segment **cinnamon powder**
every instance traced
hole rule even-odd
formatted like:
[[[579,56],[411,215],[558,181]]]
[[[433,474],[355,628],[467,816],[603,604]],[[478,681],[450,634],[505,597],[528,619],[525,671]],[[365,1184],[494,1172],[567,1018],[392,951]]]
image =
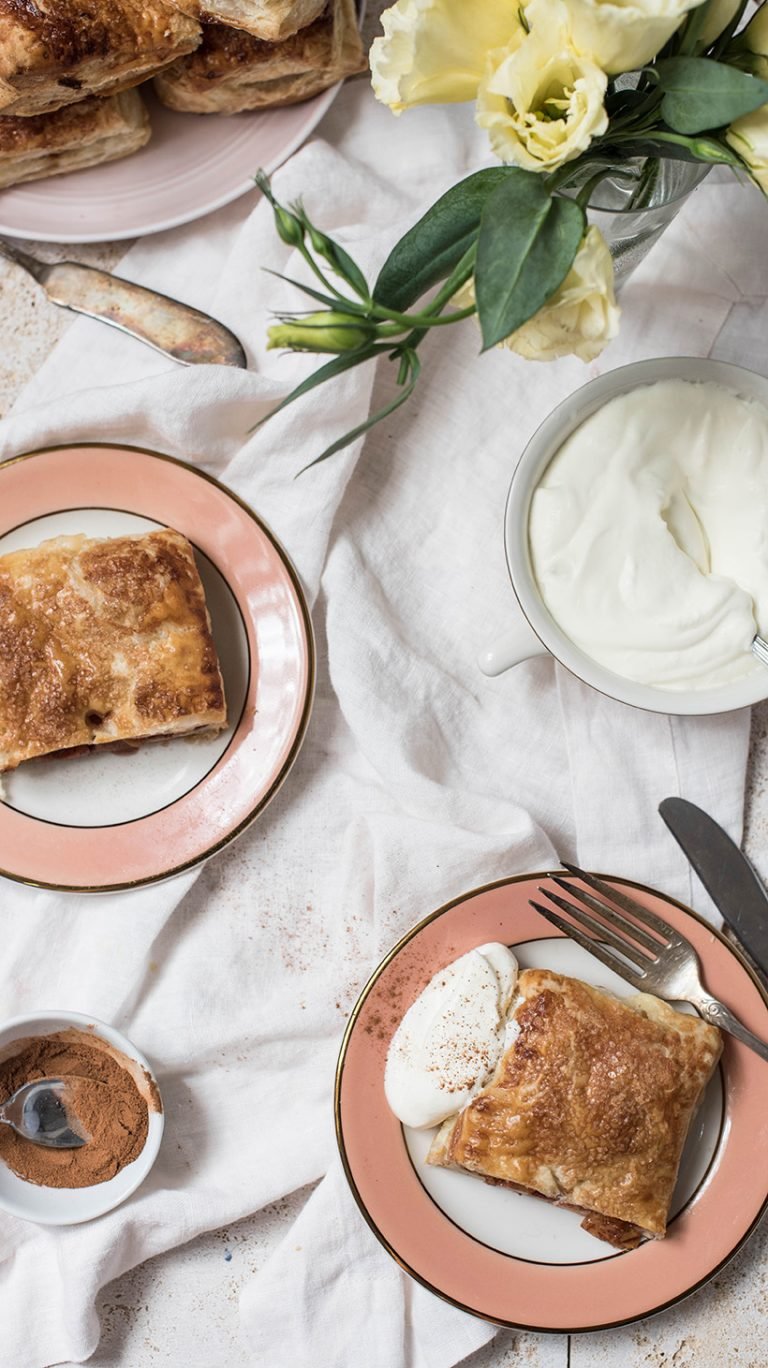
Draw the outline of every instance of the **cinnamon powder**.
[[[45,1149],[21,1137],[9,1126],[0,1123],[0,1158],[22,1179],[38,1185],[57,1188],[81,1188],[108,1181],[139,1156],[147,1138],[150,1108],[159,1110],[157,1091],[144,1074],[149,1099],[143,1095],[131,1070],[139,1068],[100,1039],[72,1030],[15,1042],[21,1050],[0,1062],[0,1103],[5,1102],[23,1084],[40,1079],[73,1077],[78,1082],[71,1084],[71,1105],[89,1139],[82,1147],[71,1149]]]

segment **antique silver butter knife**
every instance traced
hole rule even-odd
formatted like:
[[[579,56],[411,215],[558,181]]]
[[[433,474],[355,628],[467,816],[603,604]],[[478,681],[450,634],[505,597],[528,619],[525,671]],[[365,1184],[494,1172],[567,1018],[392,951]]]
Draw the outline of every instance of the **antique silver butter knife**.
[[[245,352],[238,338],[226,327],[202,312],[162,294],[127,281],[110,273],[72,261],[50,264],[42,262],[0,239],[0,254],[24,269],[39,283],[53,303],[103,322],[128,334],[185,365],[208,363],[247,368]]]

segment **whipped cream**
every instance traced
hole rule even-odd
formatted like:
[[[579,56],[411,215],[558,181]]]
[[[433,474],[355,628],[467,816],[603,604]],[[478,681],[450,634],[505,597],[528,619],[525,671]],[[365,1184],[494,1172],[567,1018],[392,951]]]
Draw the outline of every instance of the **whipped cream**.
[[[500,943],[489,943],[467,953],[436,974],[406,1013],[389,1045],[384,1082],[388,1105],[402,1123],[415,1128],[434,1127],[465,1106],[491,1076],[504,1047],[506,1016],[515,991],[519,965],[510,950]]]
[[[764,668],[749,653],[754,634],[768,632],[768,408],[721,386],[673,379],[638,388],[606,403],[569,437],[551,462],[533,496],[529,520],[529,542],[534,575],[545,604],[562,631],[592,659],[623,677],[670,690],[717,687]]]

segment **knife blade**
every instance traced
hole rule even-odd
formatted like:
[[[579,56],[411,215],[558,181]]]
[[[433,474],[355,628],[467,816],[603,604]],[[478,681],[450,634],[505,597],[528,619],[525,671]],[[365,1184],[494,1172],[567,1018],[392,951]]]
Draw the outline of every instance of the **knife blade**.
[[[768,894],[759,876],[749,860],[717,822],[699,807],[682,798],[674,797],[661,801],[659,812],[670,831],[677,841],[727,924],[734,932],[763,973],[768,973]]]
[[[128,334],[185,365],[208,363],[247,369],[247,359],[239,339],[221,323],[191,306],[107,272],[71,261],[50,264],[41,261],[0,238],[0,255],[26,270],[40,285],[53,303],[103,322]]]

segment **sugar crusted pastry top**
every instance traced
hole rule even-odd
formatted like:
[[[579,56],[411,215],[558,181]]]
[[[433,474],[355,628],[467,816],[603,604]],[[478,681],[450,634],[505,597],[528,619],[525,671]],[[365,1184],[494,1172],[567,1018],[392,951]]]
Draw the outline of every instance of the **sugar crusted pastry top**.
[[[170,0],[53,0],[0,0],[0,105],[7,113],[25,116],[48,112],[93,93],[109,93],[135,84],[179,55],[192,50],[201,39],[199,23],[179,11]]]
[[[83,536],[63,537],[0,557],[0,771],[12,769],[24,760],[69,748],[160,735],[182,734],[202,728],[220,729],[226,722],[224,691],[202,586],[189,542],[179,533],[167,528],[142,535],[95,540]]]
[[[598,1237],[629,1248],[645,1237],[663,1238],[686,1133],[698,1102],[720,1056],[722,1045],[717,1029],[646,994],[622,1001],[584,983],[544,970],[525,970],[520,976],[517,996],[509,1016],[515,1038],[502,1055],[493,1078],[458,1116],[445,1122],[433,1143],[428,1162],[463,1168],[589,1213],[583,1225]]]
[[[328,64],[331,58],[334,10],[329,6],[321,15],[297,33],[277,42],[266,41],[243,31],[218,23],[204,23],[203,38],[198,49],[183,60],[188,72],[208,80],[236,74],[240,68],[247,67],[255,73],[261,67],[263,79],[269,80],[314,70]]]
[[[248,109],[277,107],[306,99],[347,76],[365,69],[365,57],[359,33],[354,0],[333,0],[318,18],[291,36],[273,43],[221,23],[203,22],[203,40],[199,48],[165,68],[154,81],[160,99],[170,107],[187,112],[230,113]]]

